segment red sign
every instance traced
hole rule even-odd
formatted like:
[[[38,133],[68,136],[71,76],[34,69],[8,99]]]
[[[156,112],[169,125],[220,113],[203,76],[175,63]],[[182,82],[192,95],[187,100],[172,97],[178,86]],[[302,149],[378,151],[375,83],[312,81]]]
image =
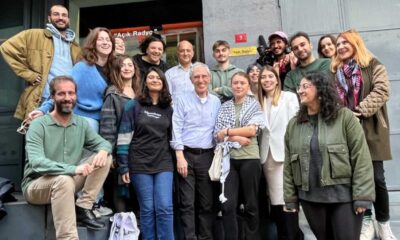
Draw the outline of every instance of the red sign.
[[[235,43],[242,43],[247,42],[247,34],[243,33],[239,33],[241,34],[235,34]]]

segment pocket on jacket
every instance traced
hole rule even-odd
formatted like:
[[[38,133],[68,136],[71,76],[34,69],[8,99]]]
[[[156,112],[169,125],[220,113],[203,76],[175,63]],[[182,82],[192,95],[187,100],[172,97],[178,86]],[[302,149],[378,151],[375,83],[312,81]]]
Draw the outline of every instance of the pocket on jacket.
[[[292,154],[291,157],[290,162],[291,160],[291,166],[293,178],[294,184],[297,186],[301,186],[302,182],[302,177],[300,163],[299,158],[299,154]]]
[[[331,168],[331,177],[334,178],[348,178],[352,176],[352,170],[350,162],[350,157],[349,155],[347,146],[344,144],[335,144],[331,145],[327,146],[329,156],[329,160]]]

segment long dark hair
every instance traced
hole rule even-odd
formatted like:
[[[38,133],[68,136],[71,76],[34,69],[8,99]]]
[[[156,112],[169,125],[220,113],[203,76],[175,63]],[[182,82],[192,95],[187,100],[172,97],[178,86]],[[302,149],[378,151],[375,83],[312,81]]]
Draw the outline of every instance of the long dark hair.
[[[121,69],[124,59],[128,59],[132,60],[135,72],[132,78],[132,87],[136,95],[140,92],[141,83],[140,85],[141,80],[140,75],[140,70],[137,65],[132,59],[130,56],[121,54],[119,54],[115,56],[115,58],[111,61],[110,68],[111,66],[110,73],[110,83],[114,85],[118,90],[121,94],[123,92],[124,84],[124,82],[121,75]]]
[[[144,106],[152,106],[152,100],[149,94],[149,90],[146,84],[147,78],[150,72],[154,71],[158,74],[163,85],[159,96],[158,106],[162,108],[166,108],[171,106],[172,99],[169,91],[168,84],[166,78],[164,74],[159,68],[151,66],[148,70],[144,76],[144,80],[142,82],[142,90],[138,97],[137,98],[140,104]]]
[[[342,105],[336,89],[334,83],[333,75],[329,74],[329,75],[319,72],[309,72],[303,77],[312,83],[316,88],[317,92],[317,96],[320,103],[320,113],[325,122],[329,122],[337,117],[337,113],[342,107]],[[307,110],[307,106],[301,105],[299,111],[297,115],[297,122],[300,123],[307,121],[309,118]]]
[[[318,49],[317,47],[318,54],[320,58],[327,58],[322,52],[322,48],[321,44],[322,40],[326,39],[324,38],[329,38],[334,46],[336,50],[336,39],[333,35],[329,34],[328,34],[326,35],[321,36],[321,37],[318,42]]]

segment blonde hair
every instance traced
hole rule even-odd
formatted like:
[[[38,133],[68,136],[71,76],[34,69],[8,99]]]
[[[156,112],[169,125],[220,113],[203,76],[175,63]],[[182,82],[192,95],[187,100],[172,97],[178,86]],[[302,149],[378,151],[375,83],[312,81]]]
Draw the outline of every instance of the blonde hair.
[[[263,72],[265,71],[269,71],[273,73],[278,83],[274,90],[274,92],[273,97],[271,102],[273,106],[277,106],[282,90],[281,89],[281,82],[279,76],[279,75],[274,68],[268,65],[264,65],[266,66],[262,67],[259,75],[258,84],[258,100],[262,108],[264,108],[264,97],[267,98],[268,98],[268,96],[266,92],[264,90],[261,85],[261,77]]]
[[[352,29],[350,29],[350,30],[343,32],[338,35],[337,40],[341,37],[347,40],[353,48],[354,50],[354,54],[353,58],[357,63],[360,67],[367,67],[372,59],[373,57],[372,53],[367,49],[363,40],[360,35],[356,30]],[[332,61],[331,67],[331,71],[335,73],[339,67],[340,68],[343,64],[343,61],[339,58],[339,54],[336,54],[335,58]]]

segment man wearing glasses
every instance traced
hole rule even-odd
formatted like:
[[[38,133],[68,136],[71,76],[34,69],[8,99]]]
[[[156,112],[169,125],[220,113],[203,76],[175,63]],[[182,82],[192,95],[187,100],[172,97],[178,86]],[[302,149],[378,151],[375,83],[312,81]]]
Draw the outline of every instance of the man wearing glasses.
[[[12,37],[6,41],[0,46],[0,50],[5,60],[16,74],[28,82],[27,86],[20,98],[14,116],[21,120],[34,117],[27,115],[39,106],[41,102],[50,98],[49,88],[49,84],[55,76],[66,75],[71,75],[71,71],[74,64],[78,61],[80,54],[80,49],[78,44],[74,41],[75,37],[75,33],[69,28],[69,20],[68,11],[63,5],[55,5],[50,8],[48,19],[48,23],[45,29],[31,29],[23,31]]]

